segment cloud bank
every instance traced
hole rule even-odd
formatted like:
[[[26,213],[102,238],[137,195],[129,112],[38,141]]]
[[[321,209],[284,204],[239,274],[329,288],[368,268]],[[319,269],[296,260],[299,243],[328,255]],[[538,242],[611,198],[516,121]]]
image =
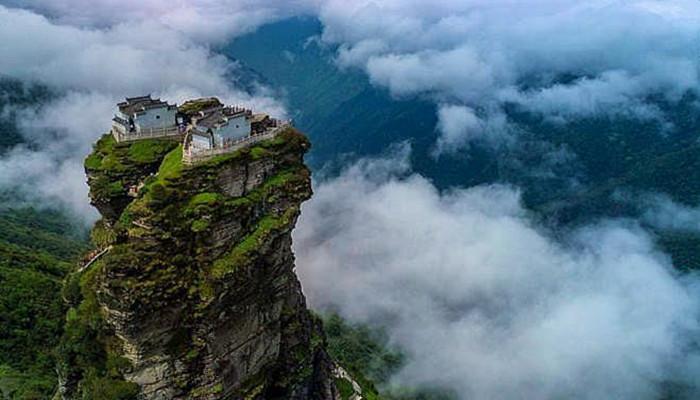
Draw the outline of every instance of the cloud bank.
[[[673,231],[691,233],[700,233],[700,206],[695,207],[676,202],[667,195],[663,194],[652,194],[648,193],[640,195],[626,195],[618,192],[614,194],[614,198],[636,205],[641,214],[640,219],[645,223],[653,227],[663,231]]]
[[[700,27],[700,5],[688,0],[660,1],[485,0],[285,1],[91,1],[5,0],[0,7],[0,71],[10,77],[44,84],[61,94],[52,104],[22,111],[21,125],[28,145],[15,148],[0,160],[0,188],[18,190],[30,200],[69,203],[76,214],[95,217],[88,207],[81,163],[93,139],[107,130],[114,102],[126,94],[149,92],[174,100],[199,95],[217,95],[229,102],[241,102],[283,114],[283,108],[263,89],[251,95],[231,87],[229,78],[237,68],[209,47],[275,19],[301,13],[316,13],[324,24],[323,40],[339,46],[337,60],[340,66],[362,68],[374,83],[388,88],[395,96],[428,96],[439,104],[440,152],[454,151],[508,129],[502,106],[509,103],[554,119],[620,114],[656,119],[664,117],[645,96],[662,92],[670,101],[698,87],[696,44]],[[314,199],[306,205],[295,238],[300,274],[311,303],[318,307],[336,306],[348,319],[385,324],[393,340],[407,351],[412,359],[397,379],[410,385],[437,384],[451,388],[471,399],[554,398],[657,398],[666,380],[692,385],[700,370],[692,340],[698,333],[697,280],[675,276],[667,257],[656,251],[650,238],[634,224],[612,221],[584,228],[557,241],[528,217],[515,188],[499,186],[480,187],[441,194],[423,177],[410,174],[405,150],[397,158],[360,162],[337,179],[318,185]]]
[[[284,108],[262,87],[252,95],[232,87],[231,78],[236,72],[236,65],[187,34],[170,28],[163,23],[146,19],[128,19],[106,27],[86,27],[67,25],[62,18],[50,19],[34,12],[0,6],[0,37],[5,45],[0,48],[0,70],[4,76],[46,86],[58,95],[55,101],[20,111],[19,125],[27,143],[12,150],[0,160],[3,172],[0,182],[0,189],[13,191],[35,204],[43,206],[65,205],[77,216],[85,216],[88,223],[96,216],[87,203],[87,188],[82,170],[82,161],[97,137],[108,131],[114,104],[125,96],[151,93],[174,102],[197,96],[218,96],[228,103],[240,103],[278,115],[284,115]],[[97,22],[102,16],[66,14],[66,21],[84,18]],[[103,3],[96,3],[97,7],[78,7],[70,9],[102,12]],[[61,8],[64,3],[49,2],[41,5]],[[109,15],[124,15],[116,12]]]
[[[534,0],[526,2],[507,0],[445,0],[437,2],[419,0],[353,1],[327,0],[263,1],[239,0],[149,1],[75,0],[58,2],[45,0],[0,0],[0,36],[5,44],[0,50],[0,72],[13,78],[37,81],[59,90],[79,93],[90,98],[100,97],[113,102],[126,94],[151,92],[175,100],[202,94],[218,95],[230,102],[242,102],[280,114],[283,109],[264,88],[252,96],[230,87],[237,67],[210,47],[271,21],[299,14],[317,15],[323,24],[323,42],[338,46],[337,61],[340,66],[364,69],[374,84],[388,88],[395,96],[426,96],[438,103],[439,136],[434,155],[459,152],[475,140],[497,145],[512,143],[512,133],[517,131],[502,109],[507,104],[561,122],[583,117],[621,115],[634,118],[663,120],[664,114],[647,96],[660,93],[673,102],[685,93],[698,91],[697,41],[700,36],[700,4],[690,0],[596,0],[583,3],[571,0]],[[94,118],[105,122],[92,138],[105,130],[109,116],[104,109],[73,109],[78,113],[65,118]],[[33,169],[18,155],[27,153],[20,149],[12,153],[17,162],[4,162],[25,174]],[[89,149],[86,145],[75,148],[70,161],[75,166]],[[64,168],[61,157],[46,152],[56,171]],[[72,193],[85,193],[85,185],[68,189]],[[74,136],[85,139],[85,132]]]
[[[699,92],[697,42],[700,35],[700,4],[692,0],[595,0],[584,2],[569,0],[534,0],[526,2],[507,0],[445,0],[437,2],[417,0],[356,1],[326,0],[262,0],[174,1],[156,0],[115,2],[110,0],[85,1],[5,0],[0,3],[27,8],[49,17],[52,23],[108,31],[105,36],[112,36],[112,44],[127,40],[126,49],[106,48],[96,59],[125,49],[127,58],[142,57],[140,46],[129,48],[136,43],[174,43],[176,48],[201,53],[195,58],[166,54],[164,58],[188,68],[200,69],[196,62],[210,64],[213,69],[226,67],[208,56],[206,46],[253,30],[262,24],[293,15],[317,15],[323,24],[323,41],[338,46],[337,61],[340,66],[364,69],[374,84],[387,88],[396,96],[427,96],[438,102],[441,123],[437,128],[442,135],[436,146],[436,155],[459,151],[473,141],[487,139],[493,144],[503,144],[502,137],[512,132],[503,116],[503,108],[506,104],[562,122],[582,117],[619,116],[663,120],[665,116],[648,96],[660,94],[674,102],[687,92]],[[82,56],[81,74],[94,74],[90,61]],[[479,123],[454,111],[461,108],[479,119]],[[150,77],[148,73],[134,77],[133,85]],[[173,84],[166,75],[163,82],[158,75],[154,83]],[[135,62],[131,71],[137,71],[142,65]],[[63,69],[62,63],[56,62],[53,69]],[[177,40],[163,40],[172,35],[179,36]],[[101,85],[99,74],[92,80]],[[134,25],[144,25],[144,29],[133,29]],[[53,75],[54,71],[46,70],[43,75]]]
[[[363,68],[375,84],[387,87],[396,96],[427,95],[443,105],[441,115],[452,114],[452,121],[441,125],[442,143],[458,148],[473,139],[473,120],[451,112],[457,106],[477,110],[497,111],[505,104],[513,104],[524,110],[564,121],[582,117],[624,115],[647,119],[663,119],[658,110],[646,97],[660,93],[673,102],[688,91],[698,93],[698,69],[697,44],[700,37],[700,3],[689,0],[596,0],[583,2],[570,0],[531,0],[526,2],[509,0],[378,1],[364,0],[354,1],[328,0],[320,7],[320,17],[324,24],[323,40],[339,45],[339,65]],[[454,126],[461,124],[461,135],[456,135]]]
[[[310,12],[318,1],[304,0],[267,0],[263,1],[249,0],[124,0],[120,1],[108,0],[69,0],[65,1],[43,0],[2,0],[0,3],[12,7],[28,9],[48,17],[61,24],[84,27],[103,28],[129,23],[146,21],[183,34],[192,39],[202,43],[216,43],[241,34],[249,32],[266,23],[294,15]]]
[[[318,184],[313,199],[305,205],[294,239],[299,274],[311,305],[321,308],[333,308],[351,320],[386,326],[391,339],[409,354],[409,362],[396,379],[402,385],[437,385],[455,390],[462,399],[568,398],[585,399],[653,399],[661,397],[664,381],[690,385],[692,394],[697,395],[698,354],[694,344],[700,328],[698,319],[700,304],[697,279],[677,276],[668,257],[656,250],[650,236],[631,222],[609,221],[586,227],[556,240],[529,218],[514,187],[486,186],[440,194],[424,177],[407,173],[404,154],[392,160],[365,161],[348,169],[340,178]]]

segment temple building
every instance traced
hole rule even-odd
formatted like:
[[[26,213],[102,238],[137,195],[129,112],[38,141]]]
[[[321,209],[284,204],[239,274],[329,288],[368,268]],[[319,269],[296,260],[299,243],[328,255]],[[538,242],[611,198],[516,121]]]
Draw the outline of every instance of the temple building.
[[[161,131],[171,130],[177,128],[177,106],[169,104],[158,99],[152,99],[150,95],[138,97],[126,98],[125,102],[118,103],[118,110],[113,119],[113,127],[121,136],[127,136],[145,134]]]
[[[117,103],[118,109],[113,119],[111,133],[117,142],[125,142],[150,139],[167,138],[183,141],[183,161],[190,164],[220,154],[224,154],[273,137],[283,129],[291,125],[291,121],[283,121],[272,118],[266,114],[255,114],[249,109],[236,106],[225,106],[216,98],[205,98],[190,100],[179,106],[146,96],[127,98],[125,102]],[[138,187],[130,188],[130,195],[138,195]]]
[[[208,141],[207,145],[211,148],[216,147],[226,147],[232,143],[251,135],[251,121],[252,111],[238,107],[215,107],[215,108],[199,112],[199,115],[192,118],[192,129],[193,141],[197,141],[198,145],[205,145],[205,141]]]

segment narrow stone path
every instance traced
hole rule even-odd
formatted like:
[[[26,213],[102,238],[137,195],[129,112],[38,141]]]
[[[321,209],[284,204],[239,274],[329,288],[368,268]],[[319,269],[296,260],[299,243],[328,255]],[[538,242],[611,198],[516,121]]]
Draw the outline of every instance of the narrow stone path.
[[[88,268],[96,261],[101,257],[112,249],[111,245],[101,251],[93,257],[76,272],[81,273],[84,271]]]

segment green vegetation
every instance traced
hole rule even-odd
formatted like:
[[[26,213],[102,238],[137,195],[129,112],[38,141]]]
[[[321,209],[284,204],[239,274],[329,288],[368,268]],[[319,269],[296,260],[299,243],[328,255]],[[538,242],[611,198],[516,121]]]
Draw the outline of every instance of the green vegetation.
[[[105,201],[116,198],[124,206],[129,202],[127,191],[130,186],[139,184],[151,174],[156,172],[160,165],[163,157],[178,146],[177,141],[166,139],[150,139],[124,143],[117,143],[111,134],[105,134],[97,141],[92,152],[85,160],[85,167],[88,173],[90,180],[91,195],[93,199],[98,199]],[[172,163],[168,163],[167,167],[172,167]],[[118,216],[109,215],[110,219]]]
[[[92,232],[93,241],[101,247],[112,244],[112,250],[79,277],[74,275],[67,280],[64,296],[73,304],[67,315],[65,331],[58,351],[62,375],[72,377],[83,396],[110,399],[131,398],[135,392],[133,387],[122,380],[122,368],[115,361],[114,336],[102,319],[95,294],[102,268],[109,269],[122,275],[120,279],[103,282],[115,290],[128,289],[145,303],[158,298],[183,294],[192,298],[196,312],[205,312],[206,306],[201,303],[207,290],[214,294],[216,281],[242,265],[246,265],[274,233],[289,227],[300,210],[288,200],[297,195],[294,185],[301,185],[308,191],[308,172],[298,158],[290,157],[275,161],[277,170],[256,189],[245,195],[246,201],[226,195],[221,189],[220,172],[225,168],[234,168],[257,157],[274,157],[280,153],[290,151],[289,146],[303,146],[306,142],[302,136],[290,131],[282,139],[260,143],[259,151],[245,149],[190,167],[182,164],[182,147],[153,143],[144,147],[118,144],[106,136],[95,146],[95,153],[99,153],[100,169],[108,160],[109,169],[91,170],[91,190],[102,175],[110,185],[126,186],[133,183],[134,170],[142,170],[136,161],[149,162],[160,157],[160,161],[149,165],[155,175],[145,178],[137,199],[128,198],[114,228],[98,222]],[[192,254],[192,245],[211,239],[205,233],[216,223],[235,214],[251,231],[236,239],[236,245],[224,256],[213,259],[206,252]],[[199,354],[188,330],[175,334],[167,350],[195,363]],[[97,165],[97,156],[86,163]],[[289,188],[289,192],[275,192],[282,187]],[[142,241],[141,236],[156,240]],[[168,247],[165,253],[160,247]]]
[[[341,399],[344,400],[349,400],[354,393],[355,393],[351,382],[345,379],[341,378],[335,378],[335,384],[340,393]]]
[[[289,228],[293,218],[298,214],[299,210],[295,207],[291,207],[281,216],[267,215],[260,220],[256,226],[255,230],[247,236],[227,254],[215,261],[210,272],[210,276],[215,279],[220,279],[232,272],[238,267],[246,265],[253,257],[262,244],[266,243],[272,233],[281,229]]]
[[[163,158],[156,177],[156,182],[163,184],[167,180],[173,180],[181,176],[182,168],[183,170],[182,155],[182,146],[178,145],[175,149],[173,149]]]
[[[0,244],[0,322],[0,388],[10,384],[17,393],[12,397],[20,399],[41,398],[51,392],[55,386],[56,378],[53,373],[54,360],[51,355],[53,348],[62,332],[62,317],[65,311],[59,295],[61,287],[61,276],[56,269],[68,270],[68,265],[57,260],[46,254],[32,254],[17,246]]]
[[[373,382],[381,386],[388,384],[391,376],[399,370],[405,362],[405,356],[396,348],[392,347],[383,331],[359,324],[349,324],[336,314],[328,314],[323,319],[324,328],[327,338],[327,349],[332,358],[347,370],[362,388],[364,397],[371,400],[380,398],[386,400],[453,400],[457,397],[444,391],[428,388],[391,388],[387,387],[379,391],[375,389]],[[336,381],[343,397],[352,390],[348,382],[341,379]]]
[[[103,321],[99,305],[96,296],[96,286],[98,277],[104,265],[104,261],[98,260],[76,280],[79,290],[79,302],[72,300],[78,304],[67,311],[65,330],[57,349],[61,375],[71,380],[80,380],[79,388],[81,397],[88,399],[121,400],[135,400],[138,393],[138,385],[124,381],[121,377],[122,369],[129,364],[116,355],[116,351],[110,349],[112,337]]]
[[[255,146],[250,149],[250,153],[253,159],[259,159],[269,155],[269,151],[264,148],[260,146]]]
[[[336,314],[330,314],[323,319],[328,344],[327,348],[330,355],[336,360],[356,378],[360,384],[368,384],[368,379],[377,382],[387,382],[391,375],[399,369],[404,361],[404,356],[397,350],[389,347],[387,337],[380,331],[370,329],[366,326],[349,324]]]
[[[0,389],[14,399],[30,400],[48,398],[56,387],[55,362],[52,352],[62,334],[65,309],[61,297],[62,280],[82,252],[87,248],[84,237],[78,233],[79,229],[73,226],[60,213],[52,211],[40,211],[29,208],[0,210],[0,322]]]
[[[166,154],[173,149],[172,141],[168,141],[155,139],[150,139],[148,140],[140,140],[134,143],[129,146],[128,156],[130,160],[139,163],[152,163],[162,160],[163,154]]]
[[[54,390],[56,383],[55,377],[44,374],[40,371],[30,371],[28,372],[16,370],[6,365],[0,365],[0,393],[4,393],[8,395],[10,399],[35,400],[46,399]]]
[[[32,400],[47,399],[54,393],[57,381],[53,351],[62,332],[65,309],[60,295],[63,277],[87,247],[83,231],[62,213],[50,207],[41,210],[14,204],[15,197],[12,193],[2,192],[0,199],[0,262],[0,397],[15,400]],[[8,78],[0,78],[0,154],[23,141],[16,123],[18,112],[25,108],[40,108],[49,101],[55,98],[55,94],[41,85],[25,84]]]
[[[188,207],[191,208],[195,208],[200,205],[211,205],[219,201],[222,196],[217,193],[213,192],[202,192],[204,193],[199,193],[194,196],[190,201]]]
[[[185,114],[189,115],[193,115],[205,109],[213,107],[223,105],[217,98],[201,98],[199,99],[189,100],[184,103],[178,107],[178,111]]]
[[[142,164],[160,163],[164,155],[177,146],[177,142],[169,139],[146,139],[132,142],[118,143],[111,134],[105,134],[96,143],[92,153],[86,158],[85,163],[86,169],[95,171],[118,172],[122,172]]]

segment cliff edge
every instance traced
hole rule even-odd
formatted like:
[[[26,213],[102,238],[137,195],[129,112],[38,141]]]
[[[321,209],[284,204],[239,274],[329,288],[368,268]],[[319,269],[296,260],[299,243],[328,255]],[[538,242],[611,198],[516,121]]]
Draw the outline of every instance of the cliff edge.
[[[299,215],[301,203],[311,197],[310,174],[302,159],[310,144],[302,134],[290,127],[272,139],[187,167],[181,162],[182,146],[177,140],[151,139],[128,143],[116,143],[111,135],[102,136],[85,162],[91,200],[103,217],[93,228],[92,237],[96,247],[92,260],[82,265],[68,279],[63,296],[70,306],[65,333],[58,350],[60,394],[64,399],[324,399],[361,398],[358,393],[340,393],[337,383],[343,372],[327,356],[321,322],[307,310],[300,284],[294,272],[294,256],[291,249],[291,232]]]

